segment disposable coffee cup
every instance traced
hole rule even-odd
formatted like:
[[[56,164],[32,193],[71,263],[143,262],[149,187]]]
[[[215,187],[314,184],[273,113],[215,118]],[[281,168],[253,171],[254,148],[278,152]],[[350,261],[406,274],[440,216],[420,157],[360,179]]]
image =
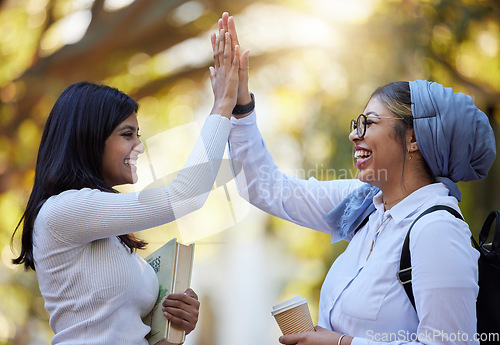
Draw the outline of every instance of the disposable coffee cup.
[[[280,329],[284,335],[305,332],[310,331],[314,331],[314,327],[307,303],[307,300],[298,295],[272,307],[271,313],[274,317]]]

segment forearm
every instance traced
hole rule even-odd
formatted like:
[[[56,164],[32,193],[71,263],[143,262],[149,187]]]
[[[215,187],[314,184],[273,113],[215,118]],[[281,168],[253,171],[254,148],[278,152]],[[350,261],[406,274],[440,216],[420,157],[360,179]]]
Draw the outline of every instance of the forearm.
[[[288,218],[281,206],[286,201],[284,197],[284,191],[286,188],[287,178],[278,168],[275,164],[273,159],[266,147],[263,139],[254,121],[256,114],[252,113],[245,121],[239,121],[238,126],[232,129],[229,140],[229,152],[232,166],[240,195],[255,206],[271,214],[284,218]]]
[[[335,204],[341,201],[352,187],[351,183],[343,181],[318,181],[313,178],[306,180],[301,179],[285,174],[279,170],[267,148],[255,122],[257,114],[253,113],[241,120],[232,119],[233,125],[229,140],[229,150],[234,173],[241,196],[257,207],[271,214],[298,224],[318,230],[328,232],[329,226],[323,221],[323,216],[333,208]]]
[[[220,166],[231,127],[230,121],[224,117],[217,115],[210,115],[207,119],[200,135],[192,151],[183,168],[179,173],[175,180],[166,187],[167,192],[175,219],[181,217],[202,207],[208,196],[212,188]]]

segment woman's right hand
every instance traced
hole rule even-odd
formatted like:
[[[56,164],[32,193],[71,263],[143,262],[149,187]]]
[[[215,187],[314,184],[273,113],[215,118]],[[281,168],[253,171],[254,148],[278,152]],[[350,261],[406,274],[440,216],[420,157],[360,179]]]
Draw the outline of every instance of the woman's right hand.
[[[251,99],[248,82],[249,82],[249,56],[250,50],[247,49],[240,54],[239,63],[239,81],[237,105],[244,105],[250,103]],[[229,16],[228,12],[224,12],[218,22],[219,31],[224,29],[224,32],[229,32],[231,38],[232,52],[234,52],[236,46],[239,46],[239,41],[233,16]],[[212,47],[215,52],[215,42],[216,36],[212,33]],[[245,114],[240,116],[235,116],[239,118],[249,114]]]
[[[339,340],[340,339],[342,345],[350,345],[352,341],[352,337],[346,335],[342,336],[341,334],[326,329],[319,326],[315,326],[314,331],[286,335],[279,337],[279,343],[287,345],[336,345],[340,343]]]
[[[165,317],[178,327],[184,330],[188,334],[193,330],[194,330],[198,321],[200,305],[197,294],[192,289],[188,288],[184,293],[169,294],[163,302],[162,309]]]
[[[210,67],[210,77],[214,94],[214,105],[210,114],[218,114],[230,118],[237,99],[238,94],[239,76],[238,77],[240,55],[239,46],[236,45],[234,51],[234,57],[232,57],[231,48],[231,37],[229,33],[221,29],[215,39],[214,46],[214,67]]]

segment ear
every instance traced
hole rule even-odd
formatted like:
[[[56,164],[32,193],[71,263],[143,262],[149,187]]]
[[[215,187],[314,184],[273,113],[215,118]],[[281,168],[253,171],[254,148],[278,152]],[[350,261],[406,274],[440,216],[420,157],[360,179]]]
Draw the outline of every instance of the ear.
[[[418,145],[417,143],[415,134],[414,129],[409,129],[407,132],[406,141],[408,152],[417,152],[418,150]]]

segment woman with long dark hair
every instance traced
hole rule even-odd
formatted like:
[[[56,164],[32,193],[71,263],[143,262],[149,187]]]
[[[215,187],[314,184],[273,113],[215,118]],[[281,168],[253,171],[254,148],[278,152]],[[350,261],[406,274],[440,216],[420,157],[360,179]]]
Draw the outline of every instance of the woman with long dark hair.
[[[217,37],[215,68],[211,68],[211,79],[214,95],[214,106],[204,125],[197,143],[184,168],[173,182],[165,186],[137,193],[118,193],[113,186],[136,182],[137,156],[145,151],[139,137],[137,116],[138,104],[128,96],[113,87],[86,82],[79,82],[68,87],[57,100],[47,120],[39,148],[33,189],[18,228],[22,225],[22,252],[13,262],[36,271],[45,306],[50,315],[50,325],[54,333],[52,344],[147,344],[145,337],[151,329],[141,321],[149,313],[158,296],[158,281],[152,268],[134,252],[147,244],[136,238],[132,233],[173,221],[201,207],[205,201],[216,177],[231,127],[230,118],[236,103],[240,52],[237,48],[234,59],[224,52],[231,50],[230,37],[224,33]],[[195,292],[189,289],[184,293],[170,295],[162,306],[166,317],[188,333],[194,329],[198,318],[199,303]]]

